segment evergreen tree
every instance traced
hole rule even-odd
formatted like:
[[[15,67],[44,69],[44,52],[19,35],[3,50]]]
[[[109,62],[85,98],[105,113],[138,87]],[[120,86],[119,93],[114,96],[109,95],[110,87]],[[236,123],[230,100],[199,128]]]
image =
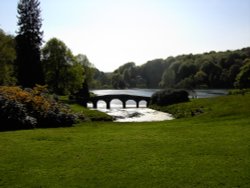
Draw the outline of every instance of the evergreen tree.
[[[40,6],[40,2],[37,0],[20,0],[18,4],[17,10],[18,14],[18,22],[19,30],[17,31],[16,42],[17,61],[18,75],[18,83],[24,87],[32,87],[36,84],[44,84],[44,78],[42,70],[41,62],[40,57],[40,47],[42,43],[42,39],[43,33],[41,30],[42,23]]]

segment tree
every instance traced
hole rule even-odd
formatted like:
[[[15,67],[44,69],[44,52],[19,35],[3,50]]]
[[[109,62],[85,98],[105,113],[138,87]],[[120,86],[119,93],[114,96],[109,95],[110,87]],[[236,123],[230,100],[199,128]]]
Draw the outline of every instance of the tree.
[[[58,94],[64,94],[73,93],[79,90],[82,86],[84,79],[83,75],[84,69],[82,65],[76,61],[70,49],[61,41],[55,38],[51,38],[46,44],[42,50],[43,60],[42,62],[45,75],[45,80],[49,87],[54,92]]]
[[[162,75],[164,71],[165,65],[165,61],[162,59],[154,59],[156,60],[149,61],[145,64],[141,66],[141,76],[145,79],[147,83],[147,87],[150,88],[158,88],[159,86],[159,82],[161,81]]]
[[[81,54],[77,54],[79,55],[75,56],[77,62],[83,66],[85,71],[84,70],[85,83],[86,81],[88,85],[90,84],[93,79],[94,69],[94,65],[90,63],[86,55]]]
[[[112,78],[112,86],[116,89],[125,89],[126,88],[126,84],[122,76],[123,75],[121,75],[118,73],[117,73],[113,75]]]
[[[14,42],[15,44],[14,39],[12,36],[5,34],[3,30],[0,29],[0,85],[13,85],[16,83],[16,79],[14,75],[14,61],[16,58],[16,56]]]
[[[94,68],[93,78],[93,82],[92,80],[90,87],[92,88],[96,88],[103,89],[112,88],[111,83],[111,81],[112,73],[105,73],[100,71],[96,68]]]
[[[43,33],[41,30],[42,23],[40,6],[40,2],[37,0],[20,0],[18,4],[17,10],[18,14],[18,22],[19,30],[17,31],[16,42],[17,61],[18,79],[19,84],[25,87],[32,87],[36,84],[44,84],[44,80],[41,63],[40,56],[40,47],[42,43],[42,39]]]
[[[180,81],[193,75],[195,75],[196,71],[197,73],[197,67],[192,63],[188,62],[184,62],[179,66],[177,74],[178,74],[178,76],[179,79],[178,80]]]
[[[195,88],[196,84],[194,78],[194,76],[189,76],[191,77],[187,77],[180,81],[176,86],[176,88],[178,88],[192,90]]]
[[[206,61],[202,64],[201,68],[201,72],[202,71],[207,74],[208,78],[208,85],[210,88],[214,88],[218,87],[219,81],[220,81],[220,77],[222,70],[220,66],[216,64],[211,61]]]
[[[93,71],[94,71],[93,67],[94,67],[89,61],[86,55],[80,54],[76,56],[76,59],[79,64],[84,67],[84,75],[82,75],[84,78],[84,80],[82,84],[82,87],[74,94],[77,101],[79,103],[86,107],[87,107],[88,98],[90,97],[89,89],[89,85],[90,83],[93,79]]]
[[[250,88],[250,59],[246,59],[244,62],[244,66],[240,68],[240,71],[236,78],[236,84],[235,82],[236,87],[240,88],[241,89],[246,88]]]
[[[208,77],[206,73],[201,70],[197,72],[194,77],[195,82],[196,86],[196,87],[200,88],[203,87],[207,87],[208,79]]]
[[[175,73],[172,69],[166,69],[162,76],[162,79],[160,83],[160,86],[166,88],[173,88],[175,83],[176,74]]]
[[[234,64],[236,65],[232,65],[229,70],[229,74],[228,72],[229,76],[229,80],[231,84],[232,86],[234,82],[236,78],[236,77],[240,71],[240,66],[241,68],[240,64]]]

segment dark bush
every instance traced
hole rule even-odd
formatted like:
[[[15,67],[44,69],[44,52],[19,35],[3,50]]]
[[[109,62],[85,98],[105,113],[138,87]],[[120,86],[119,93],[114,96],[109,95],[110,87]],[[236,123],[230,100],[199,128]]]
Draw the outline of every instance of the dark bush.
[[[185,102],[189,101],[189,95],[187,91],[183,90],[174,90],[171,89],[167,90],[159,91],[153,94],[151,98],[151,104],[155,104],[160,106],[164,106],[178,103],[183,102]]]
[[[69,107],[63,104],[59,103],[55,100],[46,92],[46,87],[38,86],[33,89],[26,89],[24,90],[18,87],[10,87],[2,86],[0,89],[0,122],[1,120],[0,130],[28,129],[38,127],[59,127],[70,126],[76,122],[78,117],[70,111]]]
[[[7,99],[2,96],[0,96],[0,117],[1,123],[0,130],[8,130],[23,129],[34,128],[37,123],[37,120],[34,118],[30,116],[28,116],[27,110],[24,105],[16,101],[10,100]]]

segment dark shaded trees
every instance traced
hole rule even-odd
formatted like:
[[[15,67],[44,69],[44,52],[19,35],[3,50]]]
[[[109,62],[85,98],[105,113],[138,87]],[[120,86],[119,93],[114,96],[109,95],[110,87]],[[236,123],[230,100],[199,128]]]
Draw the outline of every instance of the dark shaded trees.
[[[235,82],[236,87],[240,88],[241,89],[246,88],[250,88],[250,59],[246,59],[244,62],[244,64],[241,68],[239,73],[236,78],[236,84]]]
[[[141,75],[146,81],[147,87],[150,88],[158,88],[159,86],[160,80],[161,82],[162,75],[165,69],[165,61],[162,59],[158,59],[150,61],[149,61],[145,64],[141,66]]]
[[[151,103],[152,105],[165,106],[174,104],[178,103],[185,102],[189,101],[189,93],[187,91],[183,90],[179,90],[167,89],[168,90],[164,90],[156,92],[152,95],[151,99]]]
[[[14,69],[14,65],[16,57],[15,46],[15,42],[13,36],[8,35],[4,33],[4,31],[0,29],[0,85],[14,85],[16,82],[15,72]]]
[[[176,75],[175,71],[174,71],[171,69],[166,69],[163,74],[161,79],[160,86],[164,88],[174,88],[175,84]]]
[[[126,88],[126,84],[122,76],[123,75],[121,75],[117,73],[112,76],[112,80],[111,83],[112,81],[112,86],[116,89],[125,89]]]
[[[136,86],[136,73],[135,67],[136,67],[134,62],[130,62],[121,66],[117,69],[114,72],[112,76],[112,82],[111,82],[113,87],[117,89],[131,88]]]
[[[112,81],[112,73],[105,73],[101,71],[100,71],[96,68],[94,68],[93,75],[93,79],[90,84],[89,87],[93,89],[95,88],[100,89],[107,89],[112,88],[111,79]]]
[[[185,55],[181,55],[174,57],[169,57],[165,60],[161,59],[157,59],[149,61],[141,66],[137,66],[133,63],[127,63],[120,67],[115,71],[113,73],[113,87],[116,88],[159,88],[157,87],[166,88],[181,88],[185,89],[204,88],[233,88],[236,80],[236,76],[239,74],[241,67],[245,65],[244,61],[248,58],[250,58],[250,47],[238,50],[221,52],[216,52],[212,51],[208,53],[199,54],[195,55],[191,54]]]
[[[18,4],[17,10],[18,14],[18,23],[19,28],[17,32],[16,41],[17,64],[18,78],[18,83],[24,87],[32,87],[36,84],[44,84],[44,78],[42,70],[41,62],[40,57],[40,47],[42,43],[42,39],[43,33],[41,30],[42,24],[41,12],[40,7],[40,2],[37,0],[20,0]]]

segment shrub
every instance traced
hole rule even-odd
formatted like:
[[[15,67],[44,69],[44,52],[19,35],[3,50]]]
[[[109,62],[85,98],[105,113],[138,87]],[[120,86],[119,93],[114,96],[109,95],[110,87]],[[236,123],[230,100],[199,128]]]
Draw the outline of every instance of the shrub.
[[[187,91],[183,90],[174,90],[171,89],[167,90],[159,91],[153,94],[151,98],[151,104],[155,104],[161,106],[169,105],[178,103],[183,102],[189,101],[188,95],[189,95]]]
[[[9,100],[5,98],[2,96],[0,96],[0,107],[1,105],[0,111],[0,115],[1,123],[0,130],[4,130],[23,129],[34,128],[37,123],[37,120],[34,118],[30,116],[28,116],[27,110],[25,107],[25,105],[19,102],[13,100]]]
[[[47,127],[70,126],[77,121],[77,116],[70,111],[69,107],[63,104],[59,103],[49,95],[45,86],[37,86],[33,89],[24,89],[24,90],[19,87],[14,87],[0,86],[0,113],[1,123],[0,130],[25,129],[29,128],[42,127]]]
[[[244,95],[248,93],[250,93],[250,89],[232,89],[234,90],[229,90],[228,93],[228,95]]]

